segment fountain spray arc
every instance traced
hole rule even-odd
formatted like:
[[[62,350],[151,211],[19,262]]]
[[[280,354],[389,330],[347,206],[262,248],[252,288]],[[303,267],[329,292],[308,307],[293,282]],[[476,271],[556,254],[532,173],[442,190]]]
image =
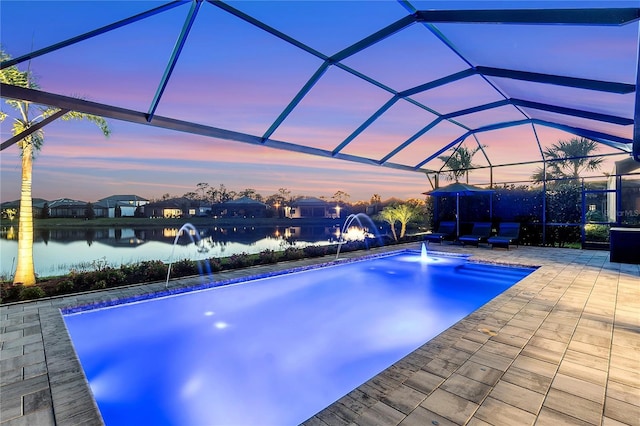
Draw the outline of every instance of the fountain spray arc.
[[[165,283],[165,290],[168,286],[175,249],[179,239],[184,230],[189,236],[192,243],[196,245],[198,252],[203,253],[209,250],[201,243],[202,241],[196,227],[190,223],[185,223],[178,231],[174,240],[170,258],[169,259],[166,282]],[[211,268],[209,262],[205,260],[204,263],[206,267],[206,271],[207,275],[211,275]],[[198,261],[198,267],[200,276],[202,276],[204,272],[200,261]]]
[[[340,233],[340,237],[338,241],[338,244],[335,261],[336,259],[337,261],[339,256],[341,247],[345,242],[343,236],[348,229],[352,224],[355,220],[362,229],[367,228],[362,224],[361,218],[366,220],[370,226],[377,240],[380,241],[380,237],[377,231],[376,226],[372,219],[364,213],[358,213],[356,214],[351,214],[347,216],[344,223]],[[365,240],[366,243],[366,237]]]

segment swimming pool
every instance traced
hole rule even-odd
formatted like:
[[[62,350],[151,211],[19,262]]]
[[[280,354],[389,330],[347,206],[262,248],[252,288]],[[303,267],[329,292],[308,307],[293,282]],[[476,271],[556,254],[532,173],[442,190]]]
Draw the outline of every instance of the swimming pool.
[[[423,263],[416,252],[405,251],[386,256],[176,295],[64,315],[64,320],[106,425],[155,424],[291,425],[300,423],[428,341],[532,272],[533,268],[515,268],[466,262],[460,258],[440,258]]]

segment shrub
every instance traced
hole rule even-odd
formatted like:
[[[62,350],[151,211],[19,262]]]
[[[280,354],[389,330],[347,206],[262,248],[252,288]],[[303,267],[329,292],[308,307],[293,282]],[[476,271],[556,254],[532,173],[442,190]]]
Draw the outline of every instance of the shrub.
[[[118,286],[127,283],[127,278],[125,274],[120,270],[116,269],[110,269],[107,279],[107,285],[110,286]]]
[[[171,265],[171,275],[174,276],[181,277],[199,274],[198,265],[198,261],[195,261],[187,259],[183,259],[175,262]]]
[[[99,290],[107,288],[107,283],[105,280],[101,280],[96,282],[91,286],[91,290]]]
[[[74,290],[74,285],[73,281],[69,279],[64,279],[66,280],[61,281],[56,285],[55,289],[55,293],[59,295],[64,294],[72,293]]]
[[[125,276],[126,283],[132,284],[142,281],[145,275],[145,266],[139,263],[131,264],[121,265],[120,270]]]
[[[341,245],[341,252],[348,252],[363,249],[366,249],[364,241],[349,241]]]
[[[47,296],[43,289],[38,286],[22,287],[19,298],[21,300],[29,300],[41,298]]]
[[[228,266],[233,269],[236,268],[240,268],[250,266],[254,263],[250,256],[247,253],[243,252],[241,253],[235,254],[229,257]]]
[[[3,283],[2,288],[2,293],[0,298],[3,302],[7,302],[19,300],[21,292],[23,288],[22,284],[15,284],[9,283]]]
[[[209,267],[212,273],[213,272],[218,272],[222,270],[223,269],[222,264],[222,263],[219,258],[210,258],[204,262],[208,262]]]
[[[143,281],[156,281],[161,280],[166,278],[168,266],[160,261],[145,261],[140,264],[143,269]]]
[[[289,247],[284,251],[283,256],[282,256],[284,260],[295,260],[300,259],[304,257],[304,251],[301,249],[293,247]]]
[[[259,263],[264,264],[269,264],[276,263],[278,260],[278,256],[276,252],[272,250],[268,249],[265,250],[259,253]]]
[[[598,241],[605,242],[609,240],[609,233],[610,229],[609,225],[593,224],[585,224],[585,231],[588,241]]]
[[[308,246],[303,249],[304,256],[305,255],[309,257],[316,257],[323,256],[328,253],[327,252],[326,248],[323,246],[315,246],[311,245],[313,246]]]
[[[106,286],[113,287],[121,285],[127,283],[127,277],[123,271],[121,270],[110,267],[105,268],[98,271],[89,272],[83,273],[85,282],[88,283],[89,287],[93,289],[96,282],[100,281],[104,281]]]
[[[70,273],[70,278],[72,281],[75,289],[79,291],[84,291],[89,290],[92,282],[91,277],[89,277],[87,273],[80,272],[73,270]]]

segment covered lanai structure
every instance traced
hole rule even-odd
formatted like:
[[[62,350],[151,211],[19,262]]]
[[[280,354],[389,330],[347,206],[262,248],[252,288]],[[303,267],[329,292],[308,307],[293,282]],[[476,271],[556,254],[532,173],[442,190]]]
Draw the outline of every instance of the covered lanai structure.
[[[51,126],[69,111],[94,114],[110,120],[167,130],[167,137],[157,145],[180,152],[187,138],[211,141],[211,153],[240,144],[267,148],[370,166],[377,173],[393,170],[426,175],[425,186],[447,168],[440,158],[462,148],[478,149],[469,183],[490,186],[499,182],[529,181],[533,169],[550,161],[543,153],[560,138],[581,137],[598,142],[600,156],[640,163],[640,1],[334,1],[226,1],[204,0],[152,1],[7,1],[0,3],[2,51],[1,71],[15,66],[37,70],[41,89],[0,83],[0,97],[60,109],[17,136],[4,123],[1,130],[3,155],[31,132]],[[625,279],[605,267],[592,274],[592,264],[606,264],[601,255],[559,251],[576,266],[567,270],[558,259],[526,247],[536,253],[535,262],[548,264],[544,276],[504,304],[481,312],[370,385],[354,392],[350,407],[343,401],[310,420],[308,424],[399,424],[466,424],[469,420],[481,424],[563,424],[637,424],[638,402],[631,397],[640,387],[630,351],[637,350],[637,306],[637,269],[624,269]],[[27,367],[5,380],[11,387],[11,424],[66,424],[96,419],[94,402],[86,395],[69,391],[67,372],[79,383],[77,367],[55,346],[68,341],[58,310],[40,305],[1,311],[14,328],[31,321],[46,341],[32,351],[41,355],[34,369],[47,370],[51,378],[27,377]],[[34,338],[3,328],[11,358]],[[583,200],[594,194],[605,200],[620,188],[624,175],[603,190],[584,189]],[[406,373],[414,385],[392,388]],[[58,364],[45,362],[44,351],[57,356]],[[609,278],[619,284],[620,293],[609,292]],[[205,107],[190,108],[193,99],[206,100]],[[495,261],[505,261],[505,254],[483,254]],[[537,380],[543,390],[522,387]],[[557,287],[547,286],[550,276],[559,278]],[[55,408],[42,415],[37,405]],[[628,167],[624,176],[637,174],[637,168]],[[417,397],[423,399],[410,409],[406,405]],[[606,281],[591,279],[601,272]],[[614,327],[614,316],[625,320]],[[573,285],[576,274],[584,280]],[[497,318],[490,326],[486,317]],[[629,215],[640,216],[632,207]]]
[[[2,46],[13,58],[2,62],[1,69],[23,64],[41,72],[43,91],[1,83],[2,97],[60,108],[61,113],[72,110],[229,141],[245,143],[426,174],[437,172],[444,166],[436,157],[458,146],[481,147],[483,179],[492,182],[494,169],[544,160],[541,152],[557,139],[554,130],[595,140],[610,154],[627,154],[640,161],[638,70],[638,1],[563,2],[529,1],[506,3],[477,1],[429,2],[390,1],[326,2],[230,2],[189,0],[165,2],[92,2],[81,7],[76,2],[5,2],[2,11]],[[196,111],[184,108],[192,98],[207,99],[207,108]],[[15,144],[25,133],[2,141],[3,150]],[[311,124],[317,132],[300,133],[302,124]],[[91,77],[98,67],[107,71],[96,81]],[[53,10],[63,19],[53,24],[48,14]]]

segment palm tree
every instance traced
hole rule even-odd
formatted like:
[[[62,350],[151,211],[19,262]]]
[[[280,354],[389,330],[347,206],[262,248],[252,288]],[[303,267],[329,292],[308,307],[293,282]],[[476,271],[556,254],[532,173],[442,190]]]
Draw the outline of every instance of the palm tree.
[[[454,152],[450,155],[442,155],[437,158],[445,163],[443,167],[445,166],[450,170],[445,173],[445,179],[450,180],[455,180],[457,183],[461,177],[466,176],[466,183],[468,183],[469,169],[477,166],[472,163],[472,158],[481,148],[485,148],[487,146],[479,146],[473,149],[470,149],[464,146],[460,146],[456,151],[454,148]]]
[[[399,240],[398,239],[395,229],[395,224],[397,221],[395,214],[391,208],[387,207],[386,206],[378,215],[378,217],[389,224],[395,241]]]
[[[13,283],[21,283],[26,286],[35,284],[36,280],[33,259],[33,223],[32,200],[32,168],[35,155],[41,148],[44,142],[44,131],[40,129],[19,140],[18,145],[21,151],[22,173],[18,233],[18,250],[16,270]],[[36,106],[32,106],[30,102],[7,99],[7,103],[18,112],[18,117],[13,118],[12,133],[17,135],[27,130],[56,113],[57,109]],[[32,77],[30,71],[20,71],[15,65],[0,70],[0,81],[7,84],[34,89],[39,88]],[[62,120],[83,119],[89,120],[99,126],[105,136],[109,136],[110,130],[106,122],[102,117],[70,111],[62,116]],[[10,59],[9,55],[0,49],[0,61],[4,62]],[[0,121],[4,121],[8,116],[3,113],[0,117]]]
[[[601,167],[604,157],[590,157],[599,148],[595,141],[582,137],[575,137],[567,141],[561,140],[557,143],[552,145],[544,151],[544,157],[548,160],[546,176],[547,179],[578,179],[583,172],[597,170]],[[540,166],[531,176],[534,182],[542,182],[544,179],[544,171]]]
[[[404,238],[406,231],[407,223],[416,216],[418,213],[416,208],[409,204],[401,204],[394,207],[392,211],[398,221],[401,225],[401,228],[399,237],[400,239]]]
[[[408,222],[419,214],[417,207],[407,203],[401,204],[385,207],[379,214],[379,218],[384,221],[390,224],[394,240],[402,239],[405,235]],[[400,222],[401,226],[399,237],[396,233],[395,228],[395,222]]]

